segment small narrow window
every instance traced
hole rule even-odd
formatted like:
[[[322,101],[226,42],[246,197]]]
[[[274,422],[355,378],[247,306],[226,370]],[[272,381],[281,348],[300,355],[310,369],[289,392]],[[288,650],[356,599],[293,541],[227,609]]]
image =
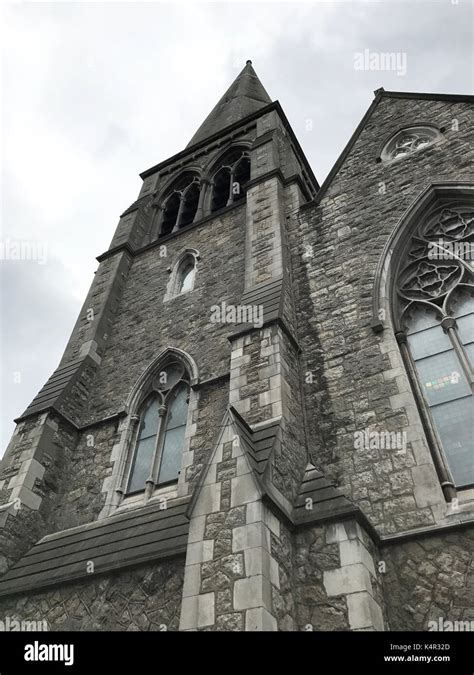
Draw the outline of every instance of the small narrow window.
[[[172,268],[169,268],[170,277],[168,282],[164,300],[166,302],[177,296],[184,294],[193,290],[194,288],[197,270],[197,261],[200,259],[198,251],[194,249],[186,249],[180,256]]]
[[[179,294],[192,290],[194,281],[194,276],[195,268],[194,261],[186,260],[184,265],[180,271],[177,292]]]

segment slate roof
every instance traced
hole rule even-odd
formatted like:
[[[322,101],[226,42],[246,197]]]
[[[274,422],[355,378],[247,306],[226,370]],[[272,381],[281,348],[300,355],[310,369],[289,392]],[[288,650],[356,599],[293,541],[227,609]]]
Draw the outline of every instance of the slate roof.
[[[189,527],[186,511],[189,501],[187,497],[168,501],[166,510],[158,503],[130,510],[106,519],[46,536],[38,542],[0,579],[0,596],[38,589],[87,576],[87,561],[93,561],[95,574],[123,568],[152,560],[174,557],[185,553]]]
[[[146,203],[146,201],[150,199],[151,195],[147,194],[140,197],[135,201],[126,209],[121,213],[120,218],[121,218],[136,210],[144,203]]]
[[[281,316],[282,291],[283,287],[283,278],[281,277],[275,280],[258,285],[251,288],[244,292],[241,302],[242,305],[263,306],[263,320],[266,322]]]
[[[252,430],[245,421],[232,406],[230,410],[238,431],[242,446],[248,457],[251,468],[256,472],[257,476],[261,477],[275,448],[280,442],[280,425],[278,421],[272,422],[256,430]]]
[[[308,464],[299,489],[294,505],[293,514],[293,520],[296,525],[302,524],[320,519],[325,519],[332,516],[337,517],[350,512],[357,510],[357,507],[353,504],[319,471],[312,464]],[[307,508],[308,498],[312,500],[311,504],[312,508]]]
[[[190,147],[202,141],[228,126],[233,124],[271,103],[271,99],[260,81],[252,66],[251,61],[247,61],[246,65],[198,129],[186,147]]]
[[[58,407],[61,399],[78,378],[81,373],[86,360],[83,356],[81,358],[70,361],[63,365],[58,367],[51,376],[20,417],[15,420],[17,422],[28,416],[44,411],[53,407]]]

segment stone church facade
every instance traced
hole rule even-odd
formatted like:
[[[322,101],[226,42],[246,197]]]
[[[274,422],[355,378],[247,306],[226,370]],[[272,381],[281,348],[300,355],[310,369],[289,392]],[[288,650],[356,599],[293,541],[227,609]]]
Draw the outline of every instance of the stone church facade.
[[[429,630],[431,621],[474,621],[474,457],[472,421],[473,296],[471,247],[474,230],[473,97],[379,91],[323,185],[319,186],[279,103],[271,101],[249,61],[183,151],[142,173],[143,184],[137,200],[122,213],[109,249],[98,257],[98,269],[58,368],[18,420],[17,427],[0,466],[0,619],[45,621],[50,630],[231,630],[236,631]]]

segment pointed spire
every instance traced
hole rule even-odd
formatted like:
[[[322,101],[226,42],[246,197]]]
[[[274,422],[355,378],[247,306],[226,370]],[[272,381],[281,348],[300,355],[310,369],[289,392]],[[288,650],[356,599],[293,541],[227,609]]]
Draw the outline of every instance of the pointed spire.
[[[213,134],[238,121],[272,102],[268,94],[261,83],[252,66],[252,62],[247,60],[246,65],[191,139],[187,146],[187,148],[205,139]]]

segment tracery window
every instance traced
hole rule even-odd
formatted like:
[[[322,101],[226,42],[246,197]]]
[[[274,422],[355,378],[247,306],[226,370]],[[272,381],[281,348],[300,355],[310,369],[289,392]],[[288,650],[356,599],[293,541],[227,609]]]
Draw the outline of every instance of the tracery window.
[[[247,151],[239,149],[232,149],[224,159],[220,167],[214,175],[211,204],[211,213],[238,202],[245,198],[247,184],[250,179],[250,158]]]
[[[133,457],[127,483],[126,494],[146,491],[151,494],[155,487],[162,486],[177,481],[180,468],[186,426],[189,391],[189,378],[185,368],[181,363],[173,361],[160,370],[154,378],[139,411],[136,436],[133,445]]]
[[[398,132],[390,139],[381,152],[381,160],[387,163],[407,157],[411,153],[421,150],[434,144],[440,141],[443,137],[440,131],[434,127],[428,126],[417,125],[403,129]]]
[[[419,394],[441,454],[440,461],[447,464],[455,487],[459,489],[474,485],[474,409],[472,392],[474,351],[474,277],[472,263],[474,228],[474,209],[470,206],[438,206],[424,222],[415,230],[399,268],[396,290],[400,330],[398,334],[399,342],[406,345],[412,368],[412,375],[417,381],[414,388]]]
[[[162,218],[160,230],[160,236],[164,236],[181,228],[193,222],[198,208],[200,192],[200,183],[198,177],[192,174],[186,173],[179,179],[165,199],[162,205]]]

